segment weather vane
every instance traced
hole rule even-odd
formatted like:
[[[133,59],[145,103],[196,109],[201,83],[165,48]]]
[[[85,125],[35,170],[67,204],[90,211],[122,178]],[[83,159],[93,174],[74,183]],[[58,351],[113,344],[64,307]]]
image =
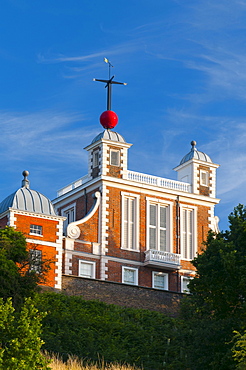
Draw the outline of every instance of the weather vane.
[[[112,84],[128,85],[126,84],[128,83],[124,83],[113,81],[113,80],[115,76],[112,76],[111,78],[111,66],[113,69],[113,66],[106,57],[105,59],[104,57],[104,62],[108,64],[109,66],[109,79],[107,80],[97,79],[93,79],[93,81],[97,81],[106,83],[105,88],[107,88],[107,110],[111,110],[112,90]]]

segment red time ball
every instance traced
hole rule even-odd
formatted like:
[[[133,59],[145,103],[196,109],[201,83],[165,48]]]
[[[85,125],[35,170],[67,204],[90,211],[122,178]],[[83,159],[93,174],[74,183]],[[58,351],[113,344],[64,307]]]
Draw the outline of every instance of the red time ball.
[[[115,127],[117,125],[118,121],[118,117],[116,113],[110,110],[107,110],[102,113],[100,117],[100,122],[102,126],[106,129],[111,129]]]

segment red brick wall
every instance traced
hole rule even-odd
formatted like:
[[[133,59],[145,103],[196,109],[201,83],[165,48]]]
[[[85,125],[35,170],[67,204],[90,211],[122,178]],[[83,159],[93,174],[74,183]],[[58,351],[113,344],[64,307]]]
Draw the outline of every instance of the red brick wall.
[[[29,238],[51,242],[56,242],[57,238],[56,232],[57,234],[58,228],[57,230],[58,221],[53,220],[35,217],[24,215],[15,214],[16,220],[15,222],[16,230],[22,231]],[[30,226],[31,224],[38,225],[42,226],[43,235],[30,235]]]
[[[37,240],[40,240],[44,242],[56,242],[57,238],[56,232],[57,234],[58,228],[57,230],[58,221],[23,215],[15,214],[16,219],[15,223],[16,227],[16,230],[23,232],[26,236],[26,237]],[[27,245],[27,249],[37,249],[42,251],[42,257],[43,261],[49,261],[50,268],[45,277],[45,282],[41,284],[52,287],[56,286],[55,285],[56,272],[55,269],[55,262],[57,261],[56,256],[56,248],[54,247],[29,243]],[[38,225],[42,226],[43,235],[37,235],[29,234],[30,230],[30,224]]]
[[[53,287],[55,286],[55,279],[57,276],[55,269],[55,263],[57,260],[56,255],[56,251],[55,247],[40,245],[29,243],[27,243],[27,248],[28,250],[32,249],[41,250],[42,252],[42,258],[43,262],[46,261],[49,265],[49,269],[45,275],[44,280],[41,284],[46,286]]]

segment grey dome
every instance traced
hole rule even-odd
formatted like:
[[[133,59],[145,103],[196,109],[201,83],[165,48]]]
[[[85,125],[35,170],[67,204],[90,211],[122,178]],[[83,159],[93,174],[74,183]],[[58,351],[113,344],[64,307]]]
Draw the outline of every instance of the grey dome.
[[[56,216],[56,213],[54,209],[53,205],[49,199],[37,191],[29,189],[29,180],[27,180],[28,171],[23,171],[24,179],[22,182],[22,187],[12,194],[3,200],[0,204],[0,214],[6,211],[10,208],[14,209],[42,214]]]
[[[91,144],[92,144],[102,139],[108,140],[112,141],[125,143],[125,139],[119,134],[116,132],[109,130],[111,129],[107,129],[105,130],[99,134],[92,140]]]
[[[180,164],[181,165],[188,161],[192,159],[194,159],[206,162],[212,163],[212,161],[210,157],[206,154],[203,152],[197,150],[195,146],[196,144],[196,142],[194,141],[191,142],[192,147],[189,153],[184,156],[181,161]]]

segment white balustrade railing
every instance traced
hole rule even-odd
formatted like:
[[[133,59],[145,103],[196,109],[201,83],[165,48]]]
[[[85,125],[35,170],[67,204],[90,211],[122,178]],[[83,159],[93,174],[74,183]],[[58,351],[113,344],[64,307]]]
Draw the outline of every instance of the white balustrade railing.
[[[191,191],[191,187],[189,183],[168,179],[150,175],[145,174],[133,171],[127,171],[127,176],[128,180],[134,181],[147,184],[154,185],[156,186],[180,191],[189,192]]]
[[[181,264],[180,263],[181,255],[165,251],[162,251],[150,249],[145,252],[145,262],[153,261],[155,262],[159,262],[177,265],[177,266]]]
[[[189,183],[163,178],[146,174],[133,171],[127,171],[127,179],[133,181],[146,184],[153,185],[164,188],[186,192],[190,192],[191,187]],[[89,180],[88,175],[86,175],[81,178],[73,182],[65,187],[57,191],[57,197],[58,197],[76,188],[85,183]]]
[[[74,189],[87,182],[88,178],[88,175],[86,175],[81,178],[75,181],[63,188],[57,191],[57,197],[58,197]]]

